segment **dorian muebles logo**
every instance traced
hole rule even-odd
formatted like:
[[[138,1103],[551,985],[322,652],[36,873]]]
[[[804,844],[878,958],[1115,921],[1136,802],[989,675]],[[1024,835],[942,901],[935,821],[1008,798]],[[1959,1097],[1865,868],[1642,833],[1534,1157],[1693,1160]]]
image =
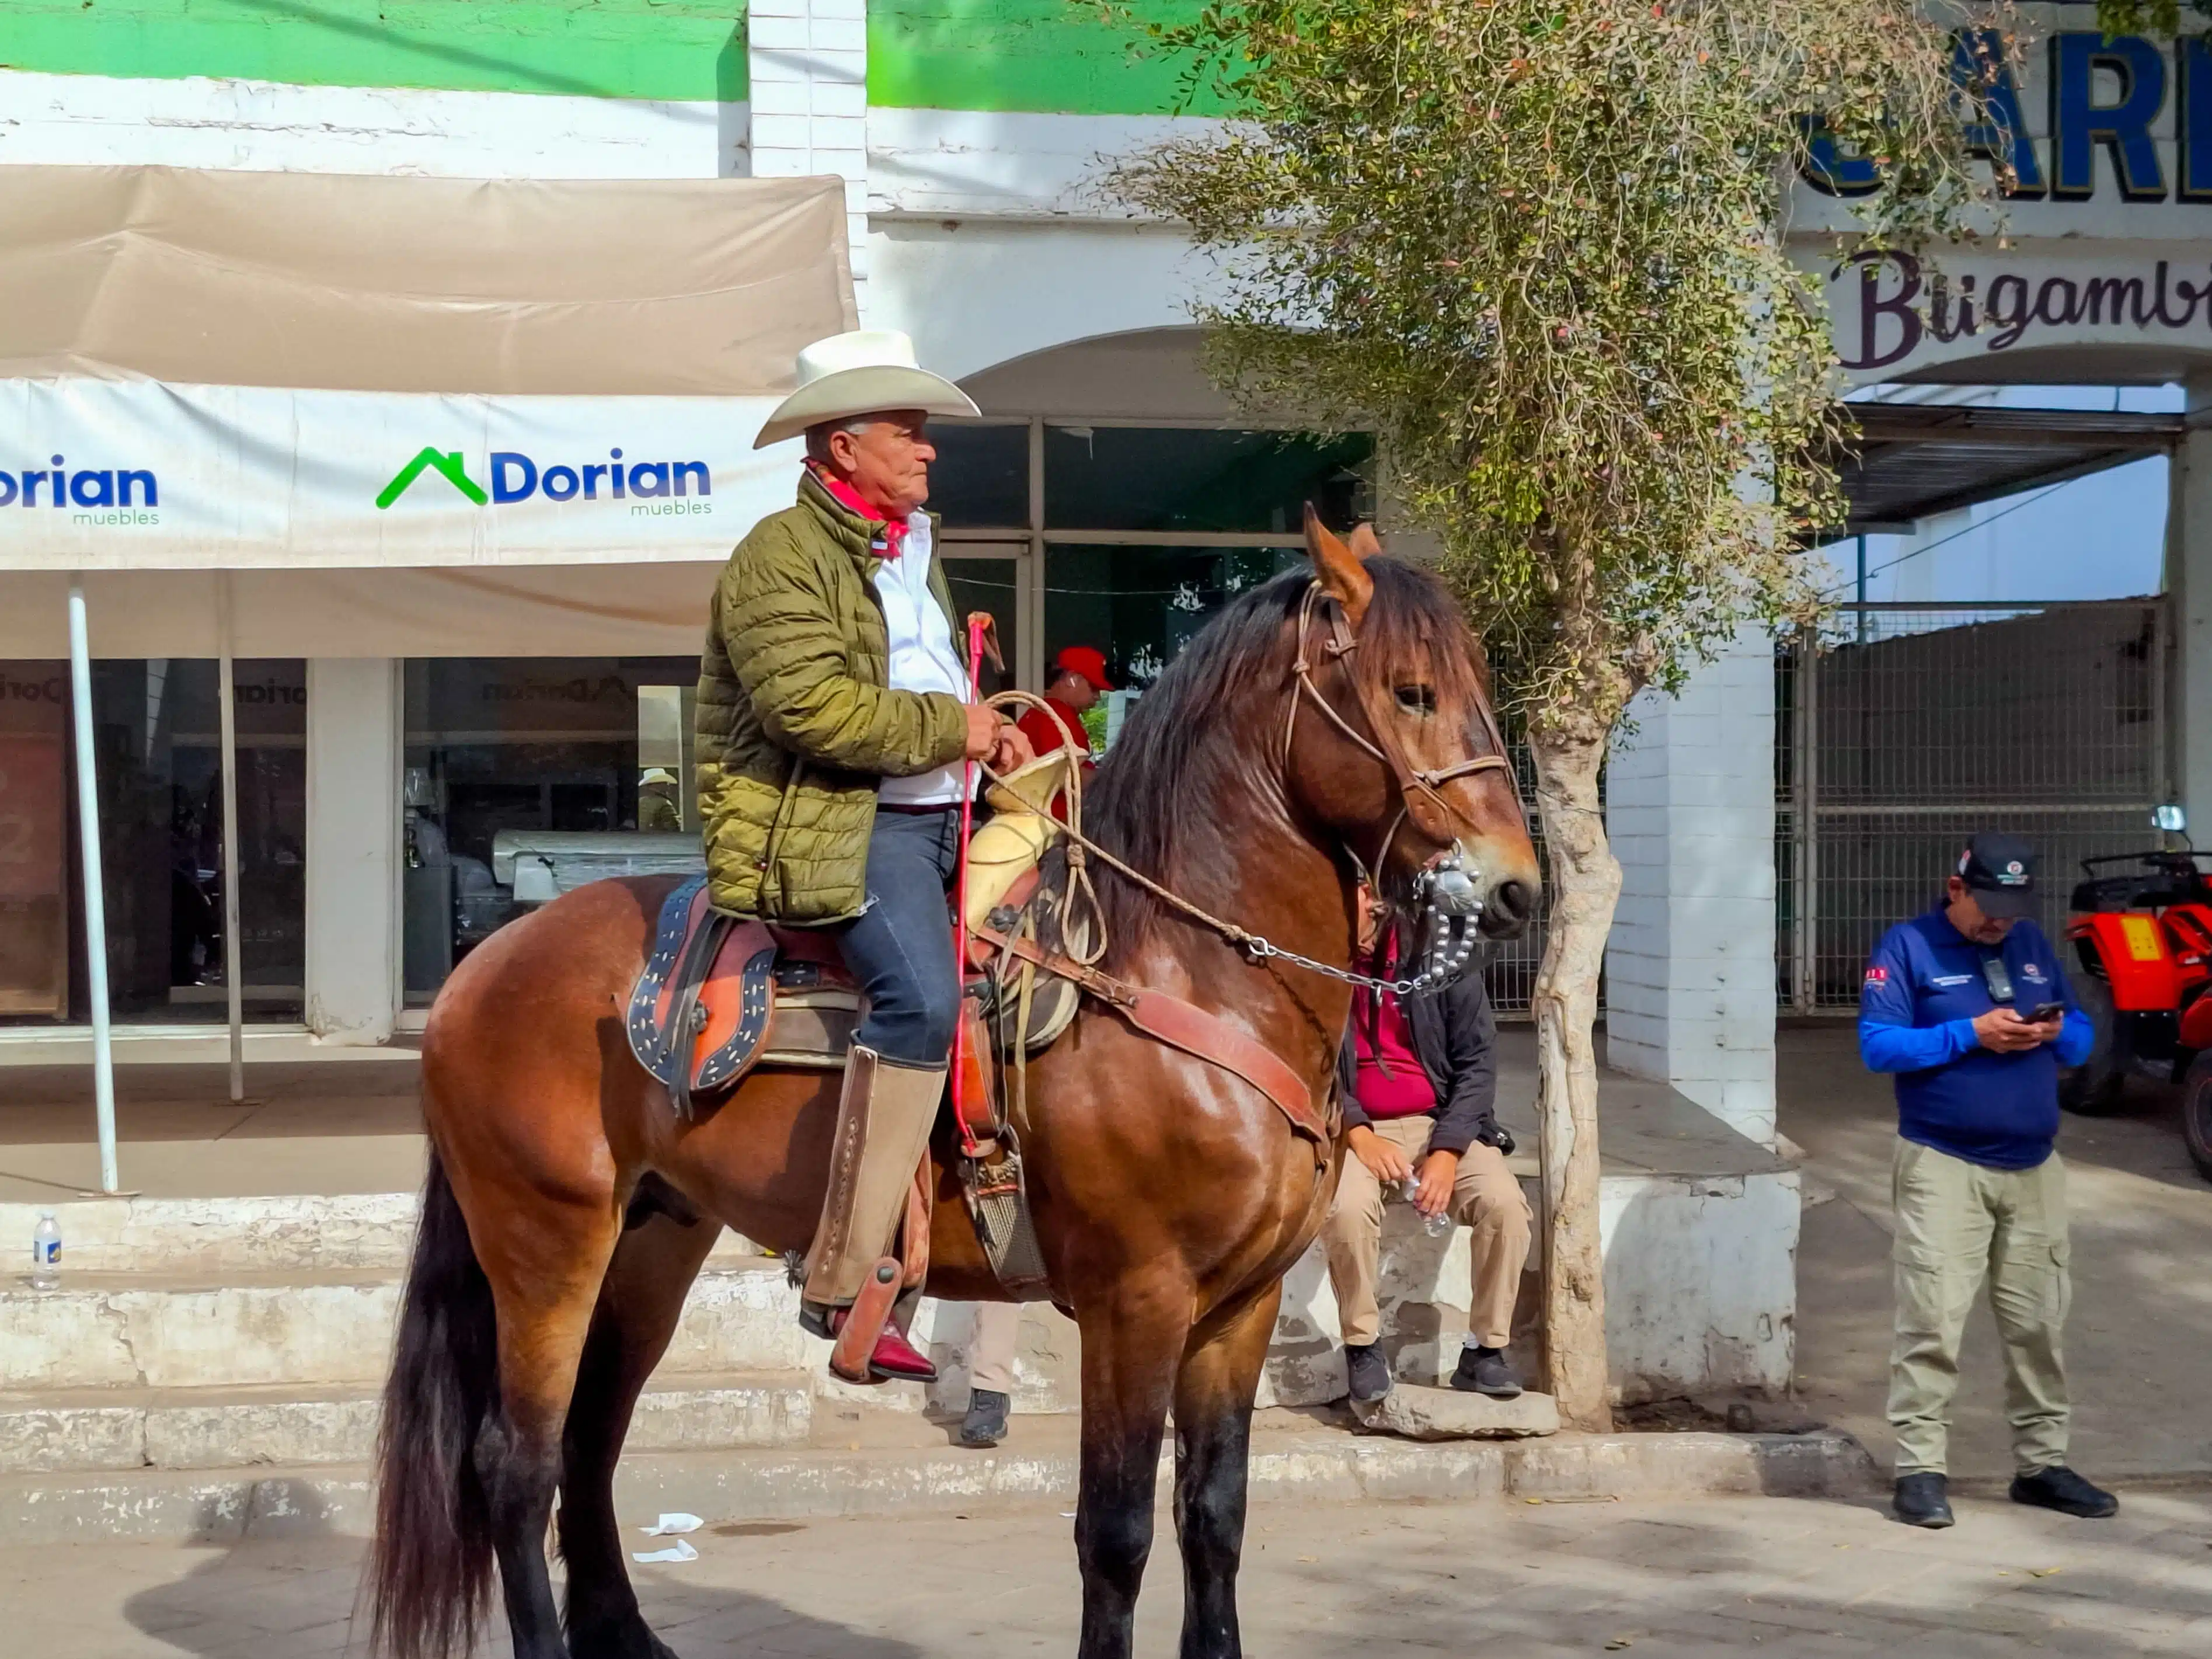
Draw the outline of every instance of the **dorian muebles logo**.
[[[584,502],[623,503],[632,515],[711,515],[711,472],[704,460],[626,460],[622,448],[611,448],[605,462],[541,465],[528,454],[510,451],[489,452],[485,476],[489,489],[469,471],[463,452],[426,446],[394,474],[374,500],[379,510],[389,509],[418,485],[451,490],[477,507],[508,505],[538,498],[561,504]],[[426,474],[443,484],[425,483]]]
[[[147,468],[70,467],[63,454],[50,456],[51,469],[32,468],[18,471],[0,471],[0,507],[45,508],[70,512],[71,524],[93,527],[158,525],[159,488],[155,473]]]

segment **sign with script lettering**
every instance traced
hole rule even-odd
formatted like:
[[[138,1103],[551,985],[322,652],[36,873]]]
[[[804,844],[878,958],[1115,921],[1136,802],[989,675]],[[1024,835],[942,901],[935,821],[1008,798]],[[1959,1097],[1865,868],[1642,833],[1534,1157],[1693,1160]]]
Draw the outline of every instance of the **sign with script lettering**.
[[[2166,42],[2083,29],[2087,7],[2042,3],[2021,6],[2029,45],[2009,59],[1993,31],[1964,27],[1954,36],[1953,71],[1967,147],[2002,173],[2002,215],[1979,225],[1974,243],[1936,250],[1862,249],[1838,261],[1833,233],[1852,229],[1851,201],[1876,186],[1875,164],[1812,133],[1790,231],[1799,259],[1823,277],[1838,358],[1860,382],[1928,376],[1986,381],[2160,377],[2182,372],[2183,359],[2212,352],[2212,34],[2190,34]]]

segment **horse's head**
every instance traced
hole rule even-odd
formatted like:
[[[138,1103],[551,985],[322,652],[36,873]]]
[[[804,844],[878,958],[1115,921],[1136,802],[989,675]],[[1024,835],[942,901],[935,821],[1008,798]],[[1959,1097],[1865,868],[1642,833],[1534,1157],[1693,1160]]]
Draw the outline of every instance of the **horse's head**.
[[[1483,933],[1505,938],[1522,933],[1534,916],[1542,883],[1510,761],[1489,700],[1480,650],[1451,597],[1435,576],[1381,554],[1372,528],[1362,524],[1346,539],[1331,534],[1309,507],[1305,528],[1316,581],[1298,613],[1291,713],[1285,726],[1285,785],[1297,802],[1337,835],[1389,898],[1404,906],[1427,876],[1434,901],[1449,914],[1479,904]]]

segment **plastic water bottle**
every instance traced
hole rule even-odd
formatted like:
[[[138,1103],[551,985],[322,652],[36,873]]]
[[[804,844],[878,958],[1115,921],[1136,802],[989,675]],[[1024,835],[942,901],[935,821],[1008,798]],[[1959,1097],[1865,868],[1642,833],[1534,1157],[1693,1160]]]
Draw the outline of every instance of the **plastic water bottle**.
[[[1443,1236],[1452,1230],[1454,1223],[1448,1211],[1431,1215],[1416,1211],[1420,1214],[1425,1232],[1432,1238]],[[1409,1205],[1414,1204],[1419,1191],[1420,1184],[1419,1177],[1410,1174],[1402,1181],[1401,1194]]]
[[[44,1209],[40,1213],[32,1240],[33,1265],[30,1280],[33,1288],[41,1290],[52,1290],[59,1288],[58,1270],[62,1241],[61,1231],[54,1211]]]

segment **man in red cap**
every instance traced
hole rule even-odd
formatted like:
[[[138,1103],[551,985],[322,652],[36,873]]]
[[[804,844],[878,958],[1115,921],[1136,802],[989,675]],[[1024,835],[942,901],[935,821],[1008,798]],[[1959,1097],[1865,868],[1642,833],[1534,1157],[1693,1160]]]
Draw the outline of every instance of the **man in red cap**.
[[[1056,720],[1042,710],[1032,708],[1018,723],[1039,757],[1065,747],[1079,746],[1084,752],[1086,772],[1097,757],[1082,720],[1083,713],[1095,705],[1099,697],[1112,689],[1103,653],[1093,646],[1078,645],[1063,649],[1054,659],[1054,677],[1044,693]],[[1068,734],[1073,734],[1076,744],[1070,745]]]

